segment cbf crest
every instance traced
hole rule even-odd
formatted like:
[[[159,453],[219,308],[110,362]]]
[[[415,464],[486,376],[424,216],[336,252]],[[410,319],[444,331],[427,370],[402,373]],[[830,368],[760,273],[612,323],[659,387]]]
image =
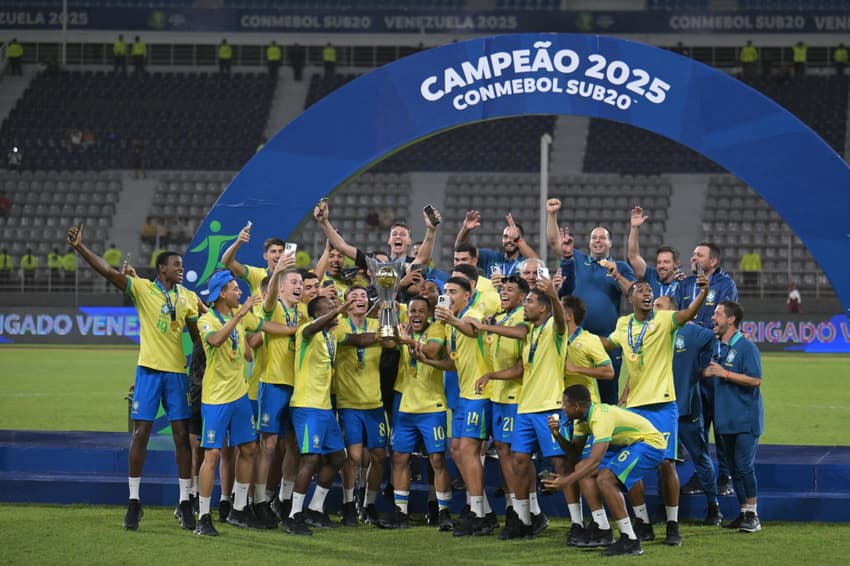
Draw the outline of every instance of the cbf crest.
[[[730,364],[734,362],[736,355],[736,351],[732,348],[728,353],[725,359],[725,363]]]
[[[317,435],[313,435],[312,440],[313,444],[313,448],[320,448],[320,437]]]
[[[684,337],[680,336],[682,335],[677,335],[675,341],[675,347],[677,351],[681,351],[685,349],[685,342]]]

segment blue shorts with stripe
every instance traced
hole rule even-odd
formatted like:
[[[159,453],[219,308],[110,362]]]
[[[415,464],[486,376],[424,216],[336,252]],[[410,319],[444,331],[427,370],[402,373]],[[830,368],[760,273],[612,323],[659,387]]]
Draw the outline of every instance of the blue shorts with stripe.
[[[219,449],[224,447],[226,437],[229,432],[229,445],[236,446],[256,441],[257,435],[255,428],[254,415],[249,397],[245,395],[235,401],[223,404],[202,404],[201,409],[202,421],[201,448]]]
[[[454,412],[457,410],[462,400],[459,395],[459,378],[457,372],[444,371],[444,386],[447,402],[447,407]]]
[[[341,430],[332,409],[323,409],[299,407],[291,407],[290,412],[295,436],[301,454],[328,454],[344,450],[344,444]]]
[[[673,460],[678,460],[678,405],[676,401],[672,401],[665,403],[661,403],[630,408],[628,409],[646,418],[664,437],[667,442],[667,448],[663,451],[664,455],[664,459]]]
[[[367,449],[382,448],[387,446],[388,429],[386,415],[382,406],[374,409],[337,409],[339,423],[342,429],[345,446],[351,446],[357,444],[364,445]]]
[[[507,404],[505,403],[491,402],[492,412],[492,420],[491,427],[494,441],[510,444],[512,441],[512,436],[514,428],[518,405],[514,403]]]
[[[441,453],[446,452],[446,435],[447,417],[445,411],[430,413],[408,413],[402,412],[396,413],[395,425],[393,431],[391,444],[394,451],[401,453],[411,453],[416,451],[423,443],[428,454]]]
[[[489,399],[472,400],[463,398],[458,398],[458,408],[453,412],[452,433],[452,438],[472,438],[482,440],[486,440],[490,434],[490,403]]]
[[[289,405],[293,392],[293,386],[260,382],[258,393],[258,429],[260,433],[282,435],[292,428],[289,411]]]
[[[164,408],[169,421],[188,420],[191,416],[191,410],[189,396],[189,379],[185,373],[167,372],[156,370],[142,366],[137,366],[131,409],[131,419],[142,421],[154,421],[161,403]]]
[[[599,469],[609,469],[619,480],[627,490],[640,480],[656,470],[658,466],[665,458],[663,451],[642,441],[628,446],[616,447],[610,447],[603,458]]]
[[[537,446],[544,457],[564,456],[564,453],[557,441],[550,431],[548,425],[548,417],[554,414],[561,414],[560,410],[534,413],[518,413],[515,420],[510,451],[526,454],[533,454]]]

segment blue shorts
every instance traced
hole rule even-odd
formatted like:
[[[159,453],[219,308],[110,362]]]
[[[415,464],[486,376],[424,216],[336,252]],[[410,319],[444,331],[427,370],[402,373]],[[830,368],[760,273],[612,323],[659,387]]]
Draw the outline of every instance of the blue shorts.
[[[255,417],[255,423],[257,418],[259,414],[259,401],[255,399],[250,399],[250,396],[249,399],[252,409],[252,413]]]
[[[328,454],[344,450],[344,445],[341,431],[333,410],[298,407],[290,407],[290,413],[295,434],[301,454]]]
[[[374,409],[337,409],[338,416],[343,435],[345,446],[351,446],[357,444],[364,445],[367,449],[382,448],[387,446],[388,431],[386,415],[382,406]]]
[[[200,438],[202,448],[224,448],[225,440],[228,433],[230,445],[235,446],[256,441],[257,437],[255,427],[254,416],[249,398],[245,395],[235,401],[223,404],[208,404],[202,403],[201,411],[202,417],[202,434]]]
[[[458,398],[458,408],[453,412],[452,434],[452,438],[472,438],[481,440],[485,440],[489,437],[490,417],[490,401],[487,399],[473,400],[462,398]]]
[[[393,413],[392,411],[393,419],[392,426],[395,427],[396,416],[400,411],[400,406],[402,398],[402,393],[394,390],[393,407]]]
[[[447,402],[447,407],[453,411],[457,410],[460,404],[461,400],[459,396],[459,382],[458,373],[446,371],[444,374],[444,386]]]
[[[678,460],[678,405],[676,401],[671,402],[648,405],[628,409],[647,419],[664,437],[667,442],[667,448],[663,451],[664,455],[664,459],[673,460]]]
[[[654,473],[658,466],[665,458],[663,451],[644,442],[639,442],[629,446],[609,448],[600,465],[600,470],[604,468],[610,469],[627,490],[650,473]]]
[[[133,420],[146,421],[154,421],[161,403],[164,408],[169,421],[188,420],[191,416],[188,376],[184,373],[166,372],[156,370],[142,366],[137,366],[133,397],[131,416]]]
[[[533,454],[537,446],[544,457],[564,456],[564,453],[557,441],[550,431],[548,425],[548,417],[562,412],[558,410],[544,412],[532,413],[518,413],[514,425],[511,446],[511,451],[526,454]],[[564,421],[563,414],[560,420]],[[564,424],[561,431],[565,429]]]
[[[509,404],[503,403],[491,402],[492,412],[492,433],[494,441],[503,443],[510,444],[512,440],[512,436],[518,405],[514,403]]]
[[[289,405],[293,392],[293,386],[260,382],[258,393],[258,429],[260,433],[283,435],[291,428],[289,409]]]
[[[394,451],[401,453],[413,453],[420,445],[420,438],[428,454],[441,453],[446,452],[446,431],[447,419],[445,411],[430,413],[412,413],[398,412],[392,436],[392,447]]]

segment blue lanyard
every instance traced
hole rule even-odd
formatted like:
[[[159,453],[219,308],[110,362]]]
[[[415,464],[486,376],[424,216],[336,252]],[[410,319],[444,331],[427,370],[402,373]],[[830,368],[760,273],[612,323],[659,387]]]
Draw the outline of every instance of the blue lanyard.
[[[527,363],[533,366],[533,362],[540,339],[544,331],[546,326],[551,319],[551,314],[544,322],[543,324],[538,327],[539,329],[536,340],[534,338],[534,332],[536,328],[532,328],[531,333],[531,345],[529,351]]]
[[[356,347],[356,352],[358,363],[358,368],[363,370],[365,363],[364,365],[365,351],[365,347],[361,346]],[[351,319],[351,318],[348,319],[352,334],[358,334],[358,329]],[[368,323],[364,318],[364,324],[361,333],[365,333],[367,331]]]
[[[160,279],[155,279],[154,282],[156,287],[164,294],[166,302],[166,306],[171,318],[172,322],[176,322],[176,309],[175,304],[179,297],[179,291],[177,285],[172,286],[175,293],[175,301],[173,304],[170,297],[169,291],[167,291],[159,280]]]
[[[513,274],[516,269],[518,264],[521,261],[518,259],[510,260],[510,262],[506,259],[501,262],[501,271],[504,276],[508,276]]]
[[[634,319],[634,314],[629,320],[627,337],[628,339],[628,343],[634,354],[638,354],[640,350],[647,330],[650,322],[654,316],[654,311],[650,311],[650,315],[644,323],[637,340],[634,340],[632,333],[632,327]]]
[[[665,284],[659,280],[659,286],[660,296],[673,296],[678,286],[678,281],[674,281],[668,284]]]
[[[415,353],[416,346],[409,346],[408,351],[410,355],[410,367],[417,368],[417,361]],[[423,331],[423,332],[417,335],[414,332],[413,337],[415,340],[417,345],[421,344],[422,338],[426,336],[427,327]]]
[[[231,332],[229,337],[231,342],[233,356],[234,358],[238,348],[239,333],[238,335],[238,323]],[[226,323],[224,317],[213,307],[212,312],[221,323],[223,327]]]
[[[294,315],[290,319],[290,312],[281,299],[277,299],[283,309],[287,326],[290,327],[298,327],[299,314],[297,308],[297,306],[293,308]],[[295,349],[296,339],[295,333],[289,337],[290,349],[293,350]]]
[[[329,361],[329,366],[332,370],[334,368],[335,348],[336,347],[335,340],[333,339],[328,331],[323,329],[321,332],[324,338],[328,353]]]
[[[716,352],[716,362],[722,364],[724,359],[728,354],[729,350],[733,347],[742,336],[742,332],[738,331],[730,338],[729,344],[725,345],[720,341],[718,340]],[[721,355],[721,346],[726,346],[725,351],[723,355]]]

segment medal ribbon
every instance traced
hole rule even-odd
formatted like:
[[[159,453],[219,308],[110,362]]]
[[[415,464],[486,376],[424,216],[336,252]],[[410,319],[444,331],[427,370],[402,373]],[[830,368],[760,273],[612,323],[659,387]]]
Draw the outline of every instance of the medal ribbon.
[[[328,331],[323,329],[322,332],[326,345],[328,353],[329,359],[329,366],[332,370],[334,367],[335,350],[336,344],[334,339],[333,339]]]
[[[534,357],[541,337],[546,326],[551,319],[551,315],[550,315],[539,328],[536,340],[534,338],[534,333],[537,328],[532,328],[531,335],[531,345],[529,350],[528,359],[527,361],[529,365],[533,364]]]
[[[172,286],[175,293],[175,302],[172,303],[169,292],[163,286],[159,279],[155,279],[154,281],[157,288],[162,291],[165,297],[166,303],[171,319],[172,323],[176,322],[176,309],[175,305],[179,296],[179,291],[177,285]]]
[[[634,354],[638,354],[640,350],[647,330],[650,322],[654,316],[654,311],[650,311],[650,315],[644,323],[637,340],[634,340],[632,332],[634,317],[633,315],[629,320],[628,331],[627,335],[628,343]]]
[[[282,307],[284,312],[286,323],[288,327],[296,327],[298,323],[299,314],[297,310],[297,306],[293,308],[293,314],[290,318],[290,313],[288,309],[281,299],[278,299],[280,304]],[[296,337],[294,333],[293,335],[289,337],[290,347],[294,350],[295,347]]]
[[[358,368],[362,369],[364,366],[365,351],[365,347],[361,346],[356,347],[356,352],[358,363]],[[353,335],[354,334],[358,334],[358,328],[349,317],[349,324]],[[368,322],[364,319],[363,327],[361,333],[365,333],[367,330]]]
[[[238,331],[238,323],[231,332],[229,338],[231,342],[232,351],[234,354],[238,351],[238,342],[239,338]],[[213,308],[212,311],[216,317],[221,323],[224,326],[226,323],[224,318],[217,309]],[[237,357],[235,355],[233,357]]]

